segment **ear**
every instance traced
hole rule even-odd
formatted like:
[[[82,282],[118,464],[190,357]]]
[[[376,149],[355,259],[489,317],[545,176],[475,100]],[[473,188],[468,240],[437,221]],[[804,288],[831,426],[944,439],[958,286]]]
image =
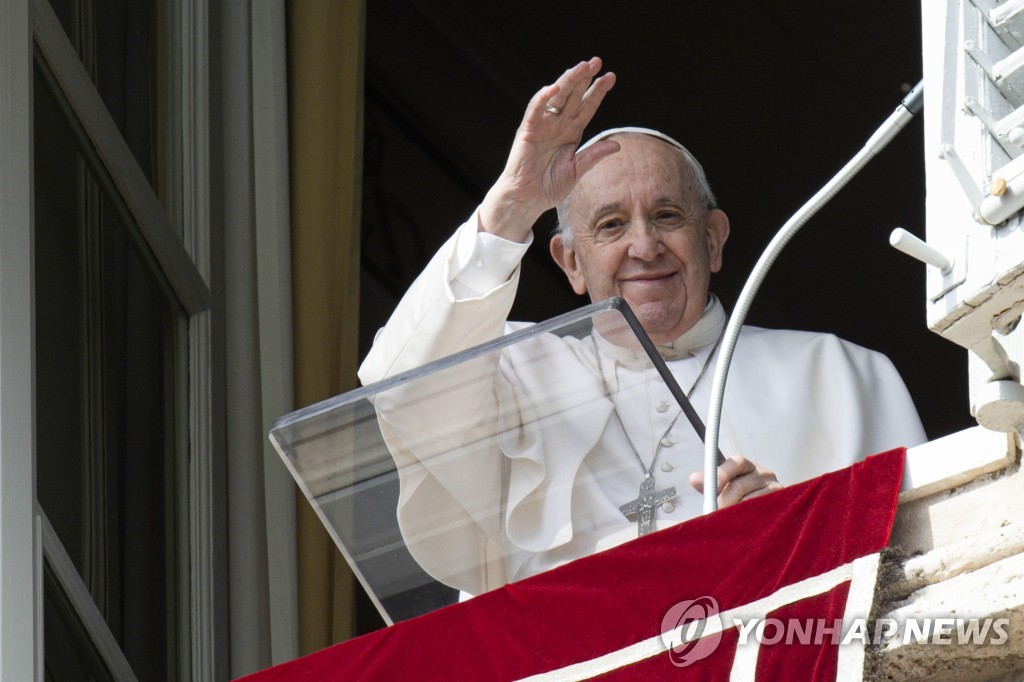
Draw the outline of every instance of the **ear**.
[[[721,209],[713,209],[709,214],[706,229],[707,242],[708,246],[710,272],[715,273],[719,272],[722,266],[722,257],[724,245],[728,238],[730,230],[730,224],[727,216]]]
[[[554,260],[565,273],[575,293],[581,295],[586,294],[586,287],[577,253],[572,247],[566,246],[562,239],[561,235],[556,234],[551,239],[549,246],[551,254]]]

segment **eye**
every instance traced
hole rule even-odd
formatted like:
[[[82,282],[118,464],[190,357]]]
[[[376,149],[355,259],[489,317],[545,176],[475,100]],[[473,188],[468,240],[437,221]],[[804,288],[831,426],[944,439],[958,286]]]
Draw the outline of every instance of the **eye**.
[[[597,222],[594,228],[593,233],[597,239],[605,239],[612,238],[626,231],[627,223],[623,218],[616,217],[612,217]]]
[[[622,228],[625,222],[620,219],[610,219],[602,222],[597,225],[597,231],[608,231]]]
[[[685,216],[677,210],[669,209],[664,209],[655,212],[654,219],[658,224],[669,226],[678,226],[685,223]]]
[[[591,232],[591,238],[596,242],[601,243],[614,241],[620,238],[627,231],[628,223],[624,218],[611,216],[600,220],[595,223]]]

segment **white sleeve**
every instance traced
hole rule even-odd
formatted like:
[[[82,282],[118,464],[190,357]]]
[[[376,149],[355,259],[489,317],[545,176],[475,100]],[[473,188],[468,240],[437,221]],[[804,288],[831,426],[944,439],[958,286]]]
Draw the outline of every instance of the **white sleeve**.
[[[533,239],[532,232],[525,243],[513,242],[473,228],[479,223],[475,211],[468,222],[458,231],[451,269],[455,278],[449,283],[456,301],[478,298],[497,288],[509,280],[521,261]]]
[[[501,336],[515,296],[520,271],[519,262],[529,243],[517,244],[486,234],[479,236],[477,215],[475,211],[468,221],[460,227],[438,251],[407,291],[383,328],[378,331],[370,351],[359,370],[359,377],[365,385]]]
[[[400,479],[400,495],[397,513],[400,530],[413,557],[435,578],[474,594],[506,582],[503,554],[500,543],[501,509],[503,459],[494,437],[499,409],[493,384],[497,371],[498,356],[486,356],[460,366],[454,389],[442,392],[443,400],[430,400],[432,386],[416,381],[377,395],[375,401],[381,432],[396,464]],[[365,385],[503,335],[518,281],[520,261],[529,244],[516,244],[479,231],[475,212],[435,255],[404,296],[384,328],[380,330],[358,374]]]

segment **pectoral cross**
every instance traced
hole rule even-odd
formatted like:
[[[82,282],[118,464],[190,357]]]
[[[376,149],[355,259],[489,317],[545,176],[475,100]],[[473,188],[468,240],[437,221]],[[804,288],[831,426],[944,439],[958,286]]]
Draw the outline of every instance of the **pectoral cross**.
[[[626,517],[637,514],[638,536],[643,536],[654,531],[654,514],[657,507],[676,496],[676,489],[672,487],[659,491],[655,490],[655,483],[654,478],[651,474],[647,473],[640,487],[639,494],[637,498],[621,506],[620,510]]]

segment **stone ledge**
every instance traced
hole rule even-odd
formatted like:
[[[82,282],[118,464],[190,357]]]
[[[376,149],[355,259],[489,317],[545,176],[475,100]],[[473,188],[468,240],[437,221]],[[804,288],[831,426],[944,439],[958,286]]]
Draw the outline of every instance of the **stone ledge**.
[[[921,588],[902,602],[891,604],[894,608],[879,616],[877,620],[890,620],[898,623],[897,633],[906,633],[905,624],[909,618],[932,628],[921,643],[908,636],[883,641],[875,652],[871,679],[890,680],[986,680],[1023,669],[1024,659],[1024,555],[1016,555],[964,574]],[[976,618],[982,626],[988,621],[984,637],[961,637],[954,628],[950,636],[934,636],[935,620],[943,618],[967,620]],[[1007,619],[1001,626],[993,622],[999,619]]]
[[[950,637],[927,638],[895,637],[869,649],[865,679],[879,680],[994,681],[1024,679],[1024,474],[1021,470],[1016,438],[974,428],[908,451],[904,484],[885,569],[879,579],[873,611],[875,622],[888,619],[900,624],[897,631],[902,636],[907,619],[934,624],[934,619],[993,619],[1001,619],[1009,639],[999,643],[997,633],[978,643],[955,643],[959,638],[955,628]]]

